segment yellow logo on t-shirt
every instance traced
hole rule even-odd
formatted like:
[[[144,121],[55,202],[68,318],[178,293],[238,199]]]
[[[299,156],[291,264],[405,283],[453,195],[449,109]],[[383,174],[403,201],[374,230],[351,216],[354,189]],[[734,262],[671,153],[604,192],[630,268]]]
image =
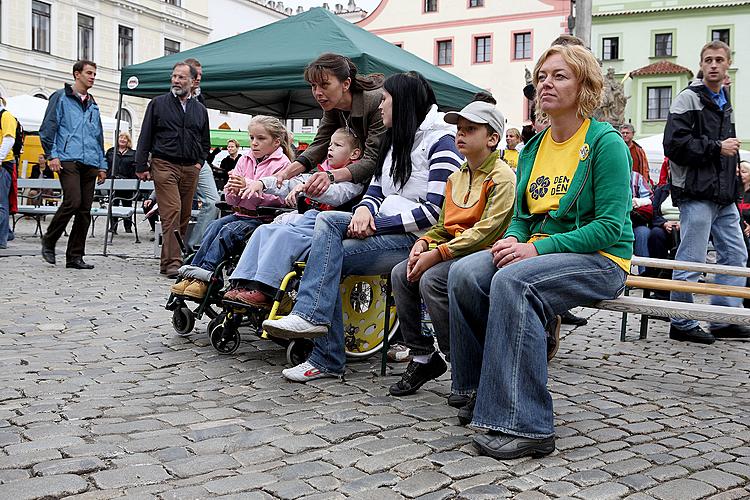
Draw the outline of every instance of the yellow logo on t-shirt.
[[[588,157],[590,152],[590,148],[588,144],[584,143],[579,152],[579,160],[581,161],[585,161]]]

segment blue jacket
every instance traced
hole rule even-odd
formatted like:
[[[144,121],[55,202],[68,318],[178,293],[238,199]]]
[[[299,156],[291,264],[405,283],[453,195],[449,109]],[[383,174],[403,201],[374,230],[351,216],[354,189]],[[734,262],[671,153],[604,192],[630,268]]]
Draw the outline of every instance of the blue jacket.
[[[48,158],[57,158],[61,161],[76,161],[106,171],[108,166],[104,156],[103,139],[103,132],[99,109],[94,99],[90,94],[85,104],[78,98],[70,84],[65,84],[64,88],[55,92],[50,98],[39,132],[43,149]]]

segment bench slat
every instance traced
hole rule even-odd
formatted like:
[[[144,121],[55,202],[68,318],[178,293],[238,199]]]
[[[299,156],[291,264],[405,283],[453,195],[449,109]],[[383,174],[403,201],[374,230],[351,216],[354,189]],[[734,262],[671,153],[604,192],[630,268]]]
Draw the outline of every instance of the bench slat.
[[[631,260],[631,264],[637,266],[642,266],[663,269],[682,270],[715,274],[731,275],[735,276],[750,277],[750,268],[745,267],[729,266],[714,264],[701,263],[660,259],[633,256]]]
[[[685,281],[679,281],[630,275],[626,278],[626,286],[642,289],[655,290],[671,291],[709,295],[715,295],[746,298],[750,299],[750,288],[724,285],[709,283],[697,283]]]
[[[750,309],[701,304],[665,301],[652,299],[645,299],[638,297],[621,296],[616,299],[600,301],[594,305],[595,308],[626,313],[643,314],[651,316],[664,316],[672,318],[689,319],[712,322],[735,324],[750,325]]]

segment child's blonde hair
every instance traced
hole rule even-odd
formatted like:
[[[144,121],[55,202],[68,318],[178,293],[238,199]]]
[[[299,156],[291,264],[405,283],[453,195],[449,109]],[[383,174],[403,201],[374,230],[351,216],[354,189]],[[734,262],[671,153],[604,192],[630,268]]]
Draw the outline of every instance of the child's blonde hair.
[[[348,127],[342,127],[334,131],[334,134],[341,134],[345,135],[353,151],[355,149],[360,149],[360,157],[362,154],[362,147],[361,142],[354,131],[354,130]]]
[[[291,162],[296,158],[292,149],[288,131],[283,123],[277,118],[265,115],[257,115],[252,118],[248,127],[248,131],[254,125],[260,125],[268,132],[271,137],[280,141],[280,146],[283,152]]]

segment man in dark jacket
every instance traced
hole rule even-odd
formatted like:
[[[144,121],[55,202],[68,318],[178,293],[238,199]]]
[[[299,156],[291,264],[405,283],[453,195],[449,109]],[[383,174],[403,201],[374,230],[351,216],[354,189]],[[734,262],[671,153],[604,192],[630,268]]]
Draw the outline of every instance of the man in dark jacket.
[[[670,108],[663,143],[665,154],[670,160],[672,199],[680,210],[681,241],[676,254],[676,260],[705,263],[709,236],[712,235],[718,264],[745,267],[747,256],[736,204],[741,186],[737,174],[737,165],[740,142],[736,137],[733,112],[728,93],[722,84],[732,60],[729,46],[719,40],[707,44],[702,48],[700,64],[703,76],[677,95]],[[673,319],[670,330],[670,339],[711,344],[716,338],[739,337],[750,337],[750,330],[742,326],[712,323],[708,332],[702,329],[696,320]],[[741,298],[712,296],[711,303],[717,305],[743,307]],[[716,275],[716,284],[744,286],[746,278],[721,275]],[[697,281],[700,273],[674,270],[673,275],[674,280]],[[672,292],[671,301],[692,302],[692,294]]]
[[[177,239],[172,235],[177,228],[182,236],[186,234],[199,173],[210,147],[209,124],[206,108],[196,99],[191,97],[191,86],[197,74],[195,69],[183,62],[173,66],[170,92],[155,98],[148,105],[143,121],[136,154],[136,175],[143,180],[153,177],[162,226],[163,242],[161,257],[160,272],[172,278],[177,276],[177,270],[183,263]],[[148,155],[151,154],[149,174]]]
[[[99,109],[92,95],[88,93],[96,78],[96,64],[90,61],[82,60],[76,62],[73,67],[74,82],[57,91],[50,97],[39,133],[50,170],[58,173],[63,192],[63,200],[42,239],[42,255],[45,261],[51,264],[55,264],[55,245],[73,216],[74,220],[68,241],[66,255],[66,267],[77,269],[90,269],[95,266],[84,262],[86,238],[91,219],[90,211],[94,195],[94,184],[97,179],[103,182],[106,178],[107,164],[104,156],[102,127]]]

